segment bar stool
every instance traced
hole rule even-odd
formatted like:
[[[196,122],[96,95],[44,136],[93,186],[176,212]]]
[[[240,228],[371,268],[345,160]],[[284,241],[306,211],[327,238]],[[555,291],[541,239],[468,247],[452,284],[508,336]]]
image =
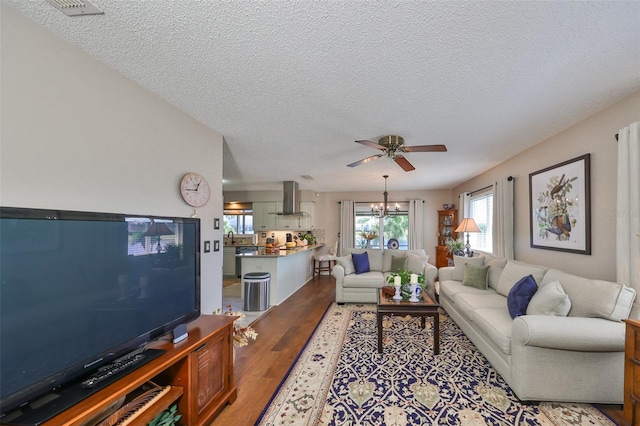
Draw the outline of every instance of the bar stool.
[[[329,254],[314,255],[313,276],[320,275],[324,272],[328,272],[330,274],[333,267],[336,263],[336,258],[335,254],[337,243],[338,242],[334,242],[330,247]]]

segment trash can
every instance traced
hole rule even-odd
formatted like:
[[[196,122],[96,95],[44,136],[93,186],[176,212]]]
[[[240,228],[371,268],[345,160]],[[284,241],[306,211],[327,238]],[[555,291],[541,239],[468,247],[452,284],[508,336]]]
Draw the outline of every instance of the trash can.
[[[270,273],[260,272],[251,272],[245,274],[243,278],[244,284],[244,311],[260,311],[268,309],[269,303],[269,295]]]

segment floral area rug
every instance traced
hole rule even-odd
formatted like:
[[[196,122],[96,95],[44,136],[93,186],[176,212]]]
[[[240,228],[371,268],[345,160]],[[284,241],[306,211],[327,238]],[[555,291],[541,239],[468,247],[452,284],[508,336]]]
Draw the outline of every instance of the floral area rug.
[[[420,327],[419,319],[407,317],[385,318],[383,322],[384,338],[382,355],[377,350],[376,305],[340,305],[332,304],[305,348],[258,421],[258,425],[395,425],[550,425],[557,426],[572,425],[609,426],[615,424],[590,404],[569,404],[543,403],[538,406],[521,404],[501,377],[443,310],[440,316],[440,355],[434,356],[432,325],[428,322],[425,330]]]

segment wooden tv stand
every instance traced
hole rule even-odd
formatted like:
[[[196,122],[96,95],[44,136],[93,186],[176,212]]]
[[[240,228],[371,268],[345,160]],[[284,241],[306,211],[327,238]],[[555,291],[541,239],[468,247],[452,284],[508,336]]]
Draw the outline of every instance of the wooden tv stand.
[[[167,352],[48,421],[44,423],[45,426],[80,425],[95,417],[120,398],[127,395],[150,380],[159,385],[172,385],[171,391],[146,409],[136,424],[145,424],[154,419],[157,415],[177,401],[178,411],[182,416],[180,423],[188,426],[209,424],[214,417],[223,409],[226,404],[235,401],[237,394],[233,374],[233,353],[232,332],[233,321],[238,317],[219,315],[203,315],[187,325],[189,337],[173,345],[170,334],[149,344],[149,348],[163,349]]]

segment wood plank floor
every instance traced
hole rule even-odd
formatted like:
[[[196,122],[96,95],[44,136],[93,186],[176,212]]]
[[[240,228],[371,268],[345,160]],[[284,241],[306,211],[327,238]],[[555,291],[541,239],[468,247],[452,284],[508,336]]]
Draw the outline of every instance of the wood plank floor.
[[[273,308],[259,318],[253,325],[259,337],[247,346],[237,349],[234,367],[235,382],[238,389],[238,396],[234,403],[226,406],[212,424],[216,426],[229,425],[254,425],[266,405],[321,319],[330,303],[335,300],[335,279],[329,275],[317,276],[281,304]]]
[[[226,406],[212,424],[214,426],[236,426],[254,425],[266,405],[321,319],[330,303],[335,300],[335,278],[326,276],[316,277],[284,302],[273,308],[257,320],[253,325],[258,334],[258,339],[247,346],[237,350],[234,370],[238,396],[234,403]],[[599,405],[598,407],[618,423],[622,415],[621,405]]]

